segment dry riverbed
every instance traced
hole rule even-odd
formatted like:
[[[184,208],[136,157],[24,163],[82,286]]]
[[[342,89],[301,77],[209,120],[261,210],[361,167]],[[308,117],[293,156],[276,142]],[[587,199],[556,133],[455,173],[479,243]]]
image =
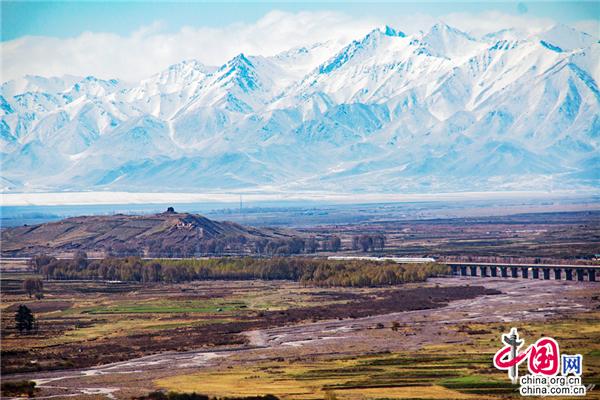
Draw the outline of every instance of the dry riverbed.
[[[98,366],[50,372],[36,372],[6,375],[7,379],[29,379],[37,381],[39,397],[55,396],[77,398],[129,398],[161,388],[173,390],[192,388],[211,395],[257,394],[253,390],[265,390],[285,398],[311,398],[324,388],[294,387],[295,394],[287,391],[293,386],[280,386],[286,379],[279,379],[278,384],[257,381],[245,389],[243,384],[236,388],[216,378],[211,386],[210,376],[225,377],[227,373],[250,371],[258,365],[264,365],[284,371],[282,365],[317,365],[324,362],[331,364],[358,357],[387,357],[430,350],[457,347],[466,349],[477,344],[480,338],[492,333],[487,330],[473,327],[494,324],[507,328],[571,318],[589,312],[598,307],[595,284],[554,281],[454,277],[430,279],[426,286],[443,294],[438,300],[429,294],[423,298],[423,307],[408,306],[415,300],[416,285],[397,289],[350,291],[346,289],[328,289],[316,302],[307,289],[288,282],[269,282],[272,288],[280,284],[288,295],[286,308],[279,302],[280,309],[287,318],[275,319],[265,326],[258,322],[261,318],[254,318],[235,334],[242,339],[237,344],[211,345],[207,348],[202,337],[197,337],[199,346],[193,347],[194,335],[187,337],[190,350],[170,351]],[[227,299],[249,297],[260,303],[266,299],[252,297],[268,288],[254,282],[258,291],[243,289],[249,282],[222,282],[218,287]],[[329,314],[317,315],[314,321],[306,318],[289,318],[300,310],[314,309],[320,311],[328,307],[337,311],[338,319]],[[406,311],[395,312],[385,304],[398,291],[406,291]],[[338,398],[354,398],[349,394],[370,398],[368,388],[338,393]],[[448,299],[456,286],[465,291],[473,290],[473,295],[459,300]],[[277,306],[272,298],[270,305],[260,312],[263,318]],[[240,321],[245,314],[232,311],[225,317]],[[369,312],[362,312],[363,303],[375,302],[375,308]],[[329,305],[319,305],[323,298],[329,298]],[[481,285],[489,290],[478,292],[474,288]],[[95,337],[91,342],[109,340],[104,337]],[[351,294],[364,297],[354,303]],[[346,305],[355,304],[350,315]],[[182,330],[183,335],[198,331]],[[293,377],[299,371],[287,371]],[[456,391],[455,396],[469,396]],[[440,306],[436,301],[449,300]],[[250,308],[259,307],[252,302]],[[337,298],[329,292],[340,294]],[[276,368],[271,363],[282,364]],[[378,391],[373,398],[382,395]]]

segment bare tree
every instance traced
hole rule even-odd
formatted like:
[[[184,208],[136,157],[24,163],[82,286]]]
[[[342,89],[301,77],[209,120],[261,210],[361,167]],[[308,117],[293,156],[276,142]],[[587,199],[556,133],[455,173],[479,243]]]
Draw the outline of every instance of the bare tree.
[[[41,279],[37,278],[26,278],[23,282],[23,288],[27,293],[30,298],[35,294],[37,298],[43,298],[43,284]]]
[[[341,239],[337,236],[332,236],[329,240],[329,246],[331,250],[331,251],[336,252],[340,250],[341,246]]]

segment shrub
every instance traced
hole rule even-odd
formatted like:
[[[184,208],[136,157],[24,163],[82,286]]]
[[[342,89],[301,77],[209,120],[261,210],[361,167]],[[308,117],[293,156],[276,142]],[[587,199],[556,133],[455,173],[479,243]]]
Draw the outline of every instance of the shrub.
[[[35,389],[36,383],[31,381],[22,380],[24,381],[2,382],[1,387],[2,397],[9,396],[19,396],[26,395],[29,397],[33,397],[35,393]]]

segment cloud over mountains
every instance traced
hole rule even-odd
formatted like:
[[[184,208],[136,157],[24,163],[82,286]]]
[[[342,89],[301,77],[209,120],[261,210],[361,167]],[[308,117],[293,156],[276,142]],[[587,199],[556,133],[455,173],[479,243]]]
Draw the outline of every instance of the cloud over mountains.
[[[551,19],[489,11],[480,13],[452,13],[437,19],[427,14],[403,14],[400,9],[397,15],[391,15],[386,18],[363,16],[359,18],[339,12],[329,11],[311,11],[297,12],[271,11],[253,23],[237,23],[221,27],[184,27],[176,32],[166,32],[160,20],[148,26],[141,27],[128,36],[99,32],[84,32],[77,36],[69,38],[58,38],[39,36],[29,36],[6,42],[0,42],[0,51],[5,61],[2,67],[3,80],[15,79],[26,74],[45,76],[79,75],[83,76],[92,75],[105,79],[113,78],[134,81],[148,77],[161,69],[185,59],[196,59],[208,65],[219,65],[241,52],[254,55],[271,56],[291,48],[326,41],[335,41],[341,45],[367,34],[373,27],[388,24],[401,27],[405,33],[411,34],[426,30],[440,19],[453,26],[472,35],[479,36],[506,28],[511,28],[527,34],[535,33],[549,28],[555,24]],[[579,21],[577,28],[598,34],[598,21]]]

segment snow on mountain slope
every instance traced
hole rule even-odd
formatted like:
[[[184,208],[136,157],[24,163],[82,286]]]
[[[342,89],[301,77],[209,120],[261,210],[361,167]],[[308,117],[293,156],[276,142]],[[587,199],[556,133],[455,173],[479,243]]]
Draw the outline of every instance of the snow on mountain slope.
[[[591,47],[594,43],[598,44],[598,40],[586,33],[578,31],[568,26],[562,24],[558,24],[536,36],[544,46],[553,51],[559,52],[570,51],[577,49]]]
[[[527,36],[523,32],[514,28],[509,28],[507,29],[502,29],[498,31],[486,34],[481,37],[482,41],[492,44],[494,44],[500,41],[517,41]]]
[[[16,95],[31,92],[60,93],[68,90],[77,82],[82,79],[81,77],[69,76],[47,78],[38,76],[27,75],[19,79],[9,81],[2,84],[1,89],[4,96],[10,98]]]
[[[77,77],[47,78],[28,76],[2,84],[0,95],[0,143],[3,191],[51,190],[83,190],[178,191],[247,189],[293,191],[303,190],[361,192],[416,192],[566,188],[598,188],[600,184],[598,157],[600,130],[600,44],[592,37],[563,25],[530,36],[509,28],[477,38],[440,22],[425,32],[409,35],[387,25],[344,45],[334,41],[300,47],[269,57],[240,54],[220,66],[206,66],[195,60],[182,61],[138,83]]]
[[[341,44],[336,41],[329,41],[321,43],[316,43],[310,46],[298,47],[267,58],[279,66],[285,71],[284,75],[280,77],[280,86],[283,88],[287,87],[302,79],[307,74],[324,62],[334,54],[340,50],[345,44]]]
[[[442,23],[437,23],[426,33],[421,36],[414,39],[420,46],[421,50],[433,56],[440,57],[451,58],[464,57],[477,51],[483,49],[484,45],[466,33]]]
[[[346,103],[372,103],[385,102],[411,90],[418,90],[419,100],[427,96],[432,89],[423,78],[433,79],[445,73],[452,65],[448,59],[422,54],[418,43],[413,39],[388,27],[374,30],[360,40],[356,40],[344,48],[309,74],[301,81],[289,89],[287,95],[277,100],[272,107],[281,108],[300,107],[305,119],[317,118],[330,107]]]
[[[137,112],[152,115],[159,118],[170,119],[196,94],[199,84],[217,68],[206,66],[195,60],[187,60],[171,66],[165,70],[143,81],[138,85],[114,94],[114,101],[129,105]]]

